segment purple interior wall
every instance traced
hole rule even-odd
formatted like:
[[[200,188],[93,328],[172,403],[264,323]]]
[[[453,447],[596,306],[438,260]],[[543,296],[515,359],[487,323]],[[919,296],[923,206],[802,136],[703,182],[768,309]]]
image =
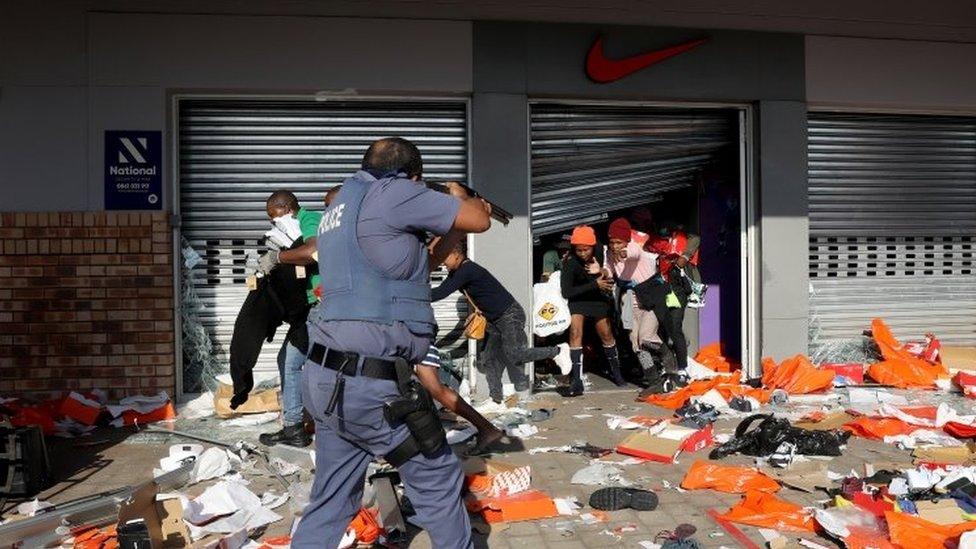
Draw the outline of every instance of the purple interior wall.
[[[716,168],[716,173],[706,174],[699,200],[699,223],[702,240],[700,252],[700,270],[703,280],[709,287],[706,296],[706,306],[700,311],[699,320],[700,331],[699,344],[703,346],[719,341],[722,345],[725,355],[733,360],[741,360],[741,337],[740,314],[741,303],[740,268],[741,261],[739,205],[739,185],[737,180],[727,177]],[[721,172],[734,173],[730,165]]]

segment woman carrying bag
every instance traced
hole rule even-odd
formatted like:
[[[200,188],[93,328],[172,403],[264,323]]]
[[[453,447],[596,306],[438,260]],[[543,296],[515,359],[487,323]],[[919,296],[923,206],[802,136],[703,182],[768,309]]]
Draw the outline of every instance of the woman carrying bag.
[[[506,370],[517,392],[524,396],[529,394],[529,379],[525,371],[525,363],[554,358],[558,352],[558,347],[528,347],[528,340],[525,332],[526,318],[524,310],[494,276],[483,267],[467,258],[465,245],[462,241],[443,261],[450,274],[444,282],[432,291],[432,301],[439,301],[456,291],[464,292],[474,310],[466,323],[465,334],[475,339],[480,339],[482,320],[478,317],[484,318],[482,358],[491,399],[500,404],[503,399],[502,372]]]

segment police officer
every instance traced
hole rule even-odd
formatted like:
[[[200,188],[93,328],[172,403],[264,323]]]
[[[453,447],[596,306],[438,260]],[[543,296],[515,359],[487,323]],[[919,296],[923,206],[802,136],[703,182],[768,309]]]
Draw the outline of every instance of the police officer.
[[[490,225],[490,207],[482,200],[470,197],[457,185],[450,186],[451,195],[429,190],[420,182],[422,163],[419,151],[411,142],[400,138],[384,138],[372,144],[364,156],[361,170],[345,181],[321,219],[316,243],[318,256],[330,259],[319,264],[323,288],[321,310],[309,321],[310,353],[304,368],[304,404],[315,421],[316,473],[309,501],[293,538],[292,548],[335,548],[361,505],[365,471],[374,457],[382,457],[398,469],[406,492],[417,513],[417,522],[427,530],[435,548],[471,548],[470,523],[461,498],[463,477],[459,461],[443,439],[443,429],[436,423],[441,438],[416,436],[415,424],[390,417],[391,404],[404,402],[400,365],[422,363],[436,329],[430,300],[429,263],[438,264],[466,234],[486,231]],[[426,231],[443,237],[429,254],[424,244]]]

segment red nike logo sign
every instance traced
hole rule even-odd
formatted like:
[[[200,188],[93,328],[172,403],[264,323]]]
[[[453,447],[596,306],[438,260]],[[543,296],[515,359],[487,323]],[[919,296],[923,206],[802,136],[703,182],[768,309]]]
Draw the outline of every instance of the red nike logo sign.
[[[590,79],[598,83],[609,83],[694,48],[707,42],[707,38],[692,40],[681,44],[646,53],[621,59],[608,59],[603,52],[603,37],[601,36],[594,42],[589,51],[586,60],[586,72]]]

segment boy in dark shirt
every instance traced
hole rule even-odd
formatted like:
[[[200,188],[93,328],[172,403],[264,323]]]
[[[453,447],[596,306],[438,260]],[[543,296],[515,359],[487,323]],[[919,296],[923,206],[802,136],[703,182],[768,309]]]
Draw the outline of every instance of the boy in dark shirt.
[[[519,393],[525,394],[529,388],[529,381],[525,371],[525,363],[552,358],[558,354],[558,347],[545,347],[529,348],[525,331],[526,319],[524,310],[494,276],[481,266],[467,258],[465,242],[461,242],[447,257],[443,263],[451,273],[443,283],[432,291],[432,301],[439,301],[456,291],[465,292],[470,300],[482,313],[488,322],[482,358],[491,398],[499,404],[503,399],[502,384],[502,371],[507,369],[510,379]]]

